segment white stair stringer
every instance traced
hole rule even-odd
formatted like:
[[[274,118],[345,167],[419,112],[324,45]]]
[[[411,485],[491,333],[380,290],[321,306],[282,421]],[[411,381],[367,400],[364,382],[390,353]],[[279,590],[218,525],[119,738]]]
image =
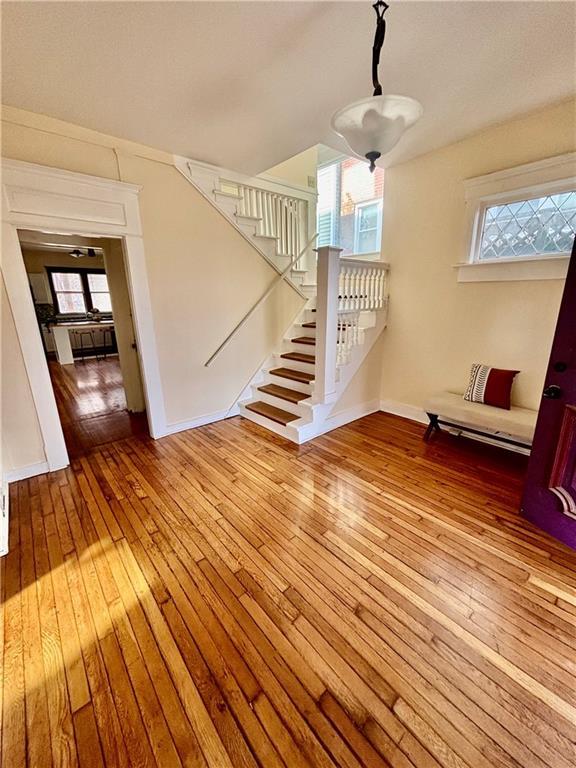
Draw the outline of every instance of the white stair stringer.
[[[280,275],[290,263],[290,256],[280,252],[279,242],[276,237],[261,234],[257,232],[261,217],[246,215],[239,211],[243,196],[229,187],[223,178],[233,177],[238,180],[242,178],[239,174],[186,158],[174,155],[174,166],[184,177],[258,252],[265,261]],[[285,279],[301,297],[308,298],[310,293],[300,289],[307,276],[307,271],[295,268],[286,273]]]
[[[360,315],[362,329],[358,345],[354,346],[346,363],[338,366],[336,390],[324,403],[316,398],[314,381],[307,383],[282,378],[273,372],[283,367],[295,372],[314,374],[315,364],[283,359],[282,354],[295,351],[310,354],[314,353],[315,346],[296,343],[292,340],[303,336],[314,338],[317,329],[304,327],[304,323],[314,320],[315,314],[310,310],[314,305],[313,297],[284,336],[280,351],[272,355],[250,384],[251,397],[238,403],[241,415],[267,429],[297,444],[301,444],[340,426],[350,419],[343,419],[342,414],[332,415],[337,408],[338,402],[386,325],[387,317],[386,305],[377,311],[362,311]],[[249,410],[247,406],[258,403],[271,406],[298,417],[286,424],[278,423],[264,415]],[[272,384],[309,396],[297,403],[292,403],[260,389]]]

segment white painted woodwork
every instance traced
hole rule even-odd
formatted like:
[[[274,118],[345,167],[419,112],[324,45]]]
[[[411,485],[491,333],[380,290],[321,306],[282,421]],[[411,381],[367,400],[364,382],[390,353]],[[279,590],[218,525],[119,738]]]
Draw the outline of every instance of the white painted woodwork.
[[[379,408],[377,403],[364,404],[332,417],[336,404],[386,324],[388,303],[387,292],[388,265],[381,262],[370,262],[341,258],[339,248],[325,246],[317,250],[317,284],[315,292],[297,320],[286,332],[280,352],[275,353],[253,381],[249,400],[239,402],[240,413],[245,417],[296,443],[302,443]],[[278,424],[246,408],[248,404],[259,401],[276,407],[300,417],[286,425]],[[296,404],[259,390],[259,385],[273,383],[311,396]],[[314,381],[308,384],[282,378],[271,371],[279,367],[314,374]],[[314,363],[290,360],[280,357],[283,353],[295,351],[316,356]],[[315,338],[315,345],[306,345],[293,340],[302,336]],[[305,328],[304,323],[316,322],[316,328]]]
[[[336,391],[336,381],[339,301],[340,259],[341,249],[328,246],[317,249],[317,289],[316,308],[317,324],[316,347],[316,377],[315,395],[319,402],[326,402],[334,399]]]
[[[4,160],[2,164],[3,209],[2,216],[3,275],[41,430],[48,469],[52,471],[68,465],[68,457],[42,343],[17,232],[19,228],[58,234],[115,237],[122,239],[135,329],[145,392],[148,421],[152,438],[166,435],[166,421],[144,254],[137,186],[20,161]]]
[[[251,177],[229,170],[174,155],[174,165],[186,179],[196,187],[201,194],[215,206],[277,271],[281,272],[299,253],[316,230],[316,192],[267,177]],[[297,291],[301,275],[315,268],[313,254],[305,254],[293,267],[294,273],[287,276],[288,280]]]
[[[464,188],[466,204],[467,244],[461,263],[456,265],[458,282],[484,282],[522,280],[563,279],[566,275],[570,253],[542,257],[532,256],[506,259],[482,260],[478,259],[485,213],[487,208],[494,205],[502,205],[510,202],[576,190],[576,151],[540,160],[465,180]]]

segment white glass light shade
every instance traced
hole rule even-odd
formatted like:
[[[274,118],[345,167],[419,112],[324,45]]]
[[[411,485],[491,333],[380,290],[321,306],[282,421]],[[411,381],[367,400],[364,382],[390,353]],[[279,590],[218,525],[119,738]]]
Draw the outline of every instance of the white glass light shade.
[[[341,109],[334,114],[331,121],[332,129],[345,140],[353,153],[363,159],[371,154],[377,158],[386,154],[397,144],[403,133],[419,119],[423,112],[422,105],[414,98],[398,95],[382,95],[367,98],[353,103]]]

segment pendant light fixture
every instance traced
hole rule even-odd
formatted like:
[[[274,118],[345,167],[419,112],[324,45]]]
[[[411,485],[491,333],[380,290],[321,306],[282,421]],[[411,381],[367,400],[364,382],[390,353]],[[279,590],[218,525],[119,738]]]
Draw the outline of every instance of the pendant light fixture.
[[[404,132],[422,116],[423,108],[418,101],[410,97],[398,95],[383,95],[378,76],[380,53],[385,39],[386,25],[384,15],[389,6],[382,0],[377,0],[373,6],[377,18],[372,59],[372,78],[374,89],[373,96],[353,103],[341,109],[334,114],[331,121],[332,129],[346,141],[353,154],[370,162],[370,172],[374,171],[376,161],[391,150],[398,142]]]

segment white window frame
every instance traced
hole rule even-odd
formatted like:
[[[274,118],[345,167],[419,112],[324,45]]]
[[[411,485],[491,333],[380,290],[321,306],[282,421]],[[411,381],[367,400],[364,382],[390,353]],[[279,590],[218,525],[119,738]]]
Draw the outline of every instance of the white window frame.
[[[383,200],[375,197],[374,199],[356,204],[355,209],[354,232],[354,254],[362,255],[373,252],[359,252],[359,238],[360,232],[359,228],[360,214],[361,209],[374,205],[378,205],[378,216],[377,220],[376,231],[380,231],[380,238],[382,235],[382,222]]]
[[[570,254],[540,255],[502,259],[480,260],[479,253],[486,209],[492,206],[515,202],[553,194],[576,190],[576,153],[569,153],[474,178],[465,181],[467,247],[464,259],[456,265],[458,282],[562,279],[566,276]]]

